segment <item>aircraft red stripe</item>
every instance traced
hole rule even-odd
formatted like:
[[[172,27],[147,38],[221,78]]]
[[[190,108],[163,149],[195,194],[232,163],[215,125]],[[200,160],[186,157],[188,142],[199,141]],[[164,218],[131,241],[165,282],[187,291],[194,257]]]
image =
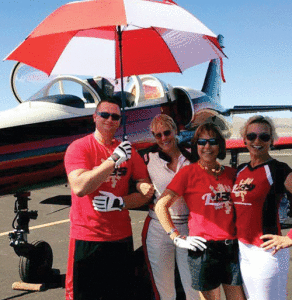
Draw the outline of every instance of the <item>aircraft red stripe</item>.
[[[47,162],[62,160],[63,160],[64,154],[64,152],[60,152],[62,153],[55,153],[47,154],[39,156],[35,156],[26,158],[22,158],[11,161],[4,161],[0,163],[0,170],[3,169],[5,169],[9,167],[9,169],[19,167],[32,165],[36,165],[40,163]]]
[[[233,149],[246,149],[246,147],[242,139],[230,139],[226,141],[226,148],[230,150]],[[282,146],[285,146],[287,148],[292,147],[292,137],[280,137],[274,144],[275,148],[282,148]]]
[[[89,133],[86,133],[78,135],[63,137],[57,138],[32,142],[23,143],[15,145],[9,145],[1,146],[0,149],[0,155],[11,153],[21,152],[30,150],[34,150],[38,149],[47,148],[55,146],[59,146],[68,144],[75,140],[84,136],[88,134]]]

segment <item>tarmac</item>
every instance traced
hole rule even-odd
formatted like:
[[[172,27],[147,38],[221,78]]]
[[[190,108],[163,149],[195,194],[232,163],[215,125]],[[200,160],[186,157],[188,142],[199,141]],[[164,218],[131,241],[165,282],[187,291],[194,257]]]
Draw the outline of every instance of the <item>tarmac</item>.
[[[13,299],[24,299],[31,300],[36,299],[40,300],[65,299],[64,280],[66,271],[69,233],[70,188],[66,186],[58,186],[31,192],[29,207],[30,210],[38,210],[38,219],[30,221],[30,233],[28,236],[28,241],[42,240],[48,242],[52,248],[53,252],[53,268],[58,276],[58,280],[53,284],[46,285],[44,290],[39,292],[32,292],[16,290],[12,290],[12,284],[20,280],[18,270],[19,258],[15,253],[12,247],[9,246],[8,232],[12,230],[11,224],[15,216],[13,211],[15,199],[13,195],[1,197],[0,224],[0,280],[1,284],[0,295],[0,299],[4,300]],[[130,211],[132,223],[135,250],[140,249],[141,245],[141,233],[147,213],[146,211]],[[271,154],[276,158],[287,163],[292,167],[292,151],[279,151]],[[292,299],[292,264],[290,264],[288,286],[288,299]],[[150,289],[147,281],[141,283],[141,287],[145,290],[143,299],[151,299]],[[292,228],[292,219],[289,218],[286,222],[287,229],[281,230],[285,235],[290,228]],[[248,155],[245,154],[240,157],[240,162],[248,160]],[[182,293],[179,293],[177,299],[185,299]],[[228,164],[229,157],[223,163]],[[138,250],[139,256],[143,253]],[[142,297],[137,298],[137,300],[142,300]]]

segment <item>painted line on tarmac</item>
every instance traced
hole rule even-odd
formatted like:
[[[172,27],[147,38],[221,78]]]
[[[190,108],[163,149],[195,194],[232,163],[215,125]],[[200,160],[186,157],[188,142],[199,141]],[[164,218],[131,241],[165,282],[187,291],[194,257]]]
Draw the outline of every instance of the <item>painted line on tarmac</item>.
[[[71,219],[66,219],[64,220],[59,221],[43,224],[39,225],[30,227],[29,230],[31,230],[47,227],[56,225],[64,223],[68,223],[70,220]],[[0,237],[3,236],[9,235],[8,234],[12,231],[10,231],[6,232],[0,233]]]
[[[47,227],[56,225],[66,223],[70,221],[70,219],[67,219],[59,221],[43,224],[35,226],[29,228],[29,230],[31,230]],[[0,237],[5,236],[6,236],[11,232],[13,231],[9,231],[7,232],[0,233]],[[145,221],[140,221],[137,223],[141,223]],[[132,225],[135,225],[135,223],[132,223]]]

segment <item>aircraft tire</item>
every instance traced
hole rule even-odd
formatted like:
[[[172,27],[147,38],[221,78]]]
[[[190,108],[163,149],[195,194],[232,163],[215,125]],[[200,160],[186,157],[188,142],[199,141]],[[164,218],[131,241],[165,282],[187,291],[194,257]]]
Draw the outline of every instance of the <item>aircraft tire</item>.
[[[48,282],[49,278],[52,273],[53,258],[53,254],[52,250],[50,246],[47,242],[43,241],[35,241],[31,244],[35,247],[31,250],[27,256],[20,256],[19,269],[19,273],[20,277],[23,282],[32,283],[43,283]]]

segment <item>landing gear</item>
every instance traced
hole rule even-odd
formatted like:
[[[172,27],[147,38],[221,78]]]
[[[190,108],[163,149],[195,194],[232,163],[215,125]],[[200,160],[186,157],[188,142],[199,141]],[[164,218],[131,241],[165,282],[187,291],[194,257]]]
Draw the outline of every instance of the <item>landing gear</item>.
[[[20,277],[23,282],[34,283],[40,283],[47,282],[51,275],[53,260],[53,255],[52,250],[50,246],[47,242],[43,241],[36,241],[31,244],[32,248],[26,256],[20,256],[19,269],[19,273]]]
[[[38,214],[37,211],[28,211],[28,202],[30,193],[17,193],[15,196],[16,198],[14,211],[16,215],[11,226],[15,229],[13,232],[9,233],[10,244],[14,249],[15,253],[20,257],[19,268],[19,274],[22,281],[30,283],[38,283],[47,282],[48,279],[52,272],[53,256],[52,250],[49,244],[44,241],[36,241],[31,244],[27,242],[27,235],[29,232],[29,221],[32,219],[37,219]]]

